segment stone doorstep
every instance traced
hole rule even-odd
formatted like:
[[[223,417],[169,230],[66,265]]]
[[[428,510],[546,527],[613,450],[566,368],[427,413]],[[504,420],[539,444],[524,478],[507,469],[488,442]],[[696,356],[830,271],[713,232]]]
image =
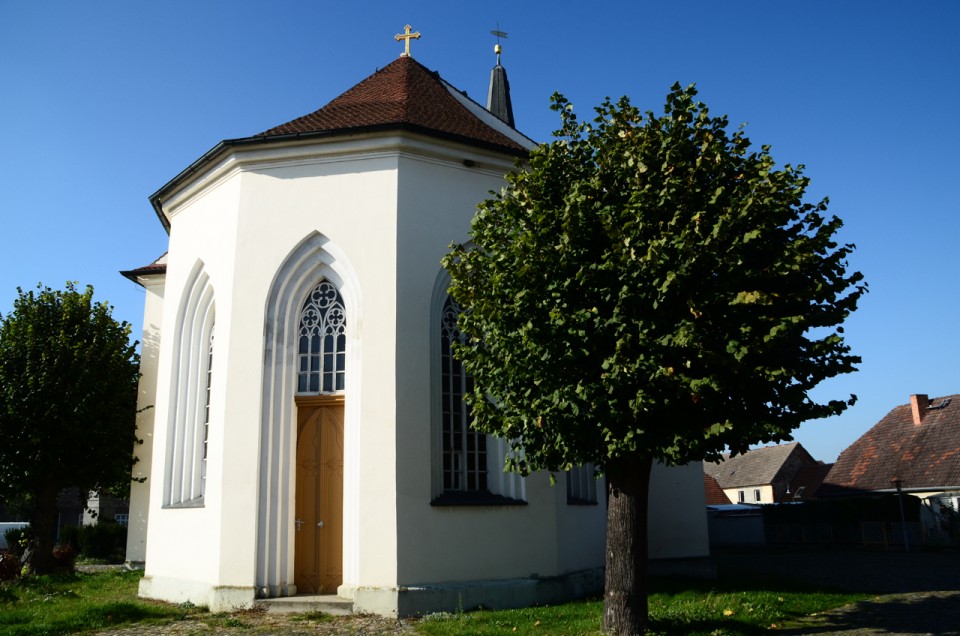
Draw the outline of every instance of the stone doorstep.
[[[260,599],[254,601],[254,608],[262,608],[271,613],[296,613],[321,612],[332,615],[350,615],[353,611],[353,601],[334,595],[296,595],[298,596]]]

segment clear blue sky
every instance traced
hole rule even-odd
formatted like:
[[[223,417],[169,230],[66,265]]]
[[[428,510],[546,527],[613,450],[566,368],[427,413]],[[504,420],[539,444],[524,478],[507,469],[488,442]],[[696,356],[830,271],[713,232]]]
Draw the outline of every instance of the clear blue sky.
[[[497,22],[508,33],[502,61],[509,73],[518,128],[536,140],[547,140],[559,121],[548,108],[550,93],[560,90],[584,116],[605,96],[628,95],[640,108],[658,110],[671,83],[695,83],[714,114],[728,113],[732,124],[748,123],[747,134],[757,144],[770,144],[779,163],[804,163],[812,180],[810,200],[830,196],[830,210],[845,221],[842,240],[858,244],[851,265],[865,273],[871,290],[847,325],[848,341],[863,358],[860,372],[828,383],[819,397],[857,394],[861,401],[842,417],[806,423],[795,436],[817,458],[830,461],[889,410],[917,392],[935,396],[960,393],[958,299],[953,287],[960,245],[957,151],[960,146],[960,3],[949,0],[904,2],[870,0],[627,2],[382,2],[167,0],[163,2],[0,0],[0,313],[9,312],[17,287],[62,286],[68,279],[95,286],[97,297],[115,305],[115,317],[140,326],[143,292],[116,272],[146,264],[165,251],[165,235],[147,197],[222,139],[246,137],[316,109],[395,58],[401,50],[393,38],[408,22],[424,36],[412,44],[415,58],[479,101],[484,101]]]

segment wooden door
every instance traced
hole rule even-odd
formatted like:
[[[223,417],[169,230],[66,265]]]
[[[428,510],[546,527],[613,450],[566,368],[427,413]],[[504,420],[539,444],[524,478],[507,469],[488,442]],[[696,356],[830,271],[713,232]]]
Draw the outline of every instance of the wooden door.
[[[298,594],[335,594],[342,581],[343,442],[343,401],[325,396],[297,399],[298,424],[296,487],[295,578]]]

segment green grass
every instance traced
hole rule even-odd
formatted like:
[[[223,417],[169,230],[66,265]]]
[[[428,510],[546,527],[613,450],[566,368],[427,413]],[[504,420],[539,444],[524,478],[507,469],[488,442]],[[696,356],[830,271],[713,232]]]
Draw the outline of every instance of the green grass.
[[[336,619],[333,615],[325,613],[321,611],[313,611],[290,616],[290,621],[299,622],[326,623],[335,621]]]
[[[183,619],[199,610],[147,602],[137,598],[137,585],[143,573],[115,570],[93,574],[75,573],[22,578],[16,581],[0,583],[0,636],[13,636],[71,634],[104,629],[130,623],[164,623]]]
[[[799,618],[867,598],[865,594],[822,591],[793,584],[741,579],[726,581],[664,579],[651,581],[649,602],[650,612],[650,634],[676,634],[721,636],[754,635],[790,626]],[[418,632],[430,636],[463,635],[530,634],[583,636],[601,634],[602,601],[595,600],[548,607],[540,607],[500,611],[480,611],[429,616],[417,624]]]
[[[176,606],[140,600],[136,595],[141,573],[117,570],[91,574],[67,574],[27,578],[0,584],[0,636],[48,635],[82,633],[137,623],[167,624],[187,620],[196,622],[198,628],[220,631],[260,633],[244,612],[213,614],[192,606]],[[651,634],[703,634],[713,636],[755,635],[792,626],[797,619],[870,597],[865,594],[834,592],[778,581],[739,578],[714,581],[671,579],[653,579],[650,590]],[[473,611],[428,616],[416,623],[416,632],[425,636],[515,634],[528,634],[585,636],[601,634],[602,601],[596,600],[553,606],[500,611]],[[290,616],[290,625],[335,622],[341,619],[318,613]]]

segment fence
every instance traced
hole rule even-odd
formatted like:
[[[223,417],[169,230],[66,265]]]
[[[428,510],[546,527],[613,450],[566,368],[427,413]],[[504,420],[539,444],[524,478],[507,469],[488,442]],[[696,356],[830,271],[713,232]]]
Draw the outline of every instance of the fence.
[[[910,546],[921,546],[927,542],[927,536],[921,523],[913,522],[866,521],[858,523],[766,523],[766,540],[769,545],[861,545],[867,547],[904,547],[904,537],[908,541]]]

